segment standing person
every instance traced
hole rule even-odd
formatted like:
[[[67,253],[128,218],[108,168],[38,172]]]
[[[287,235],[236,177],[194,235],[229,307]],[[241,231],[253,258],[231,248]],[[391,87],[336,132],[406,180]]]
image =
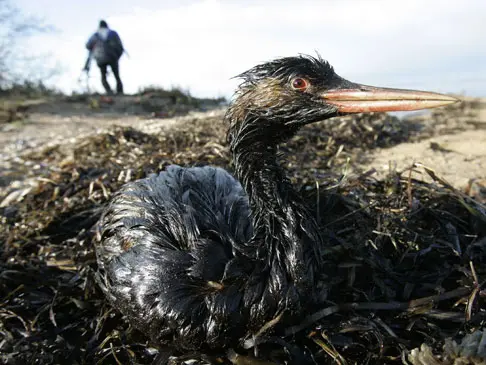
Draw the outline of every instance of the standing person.
[[[113,93],[107,79],[107,68],[109,65],[116,80],[117,94],[123,94],[123,85],[119,73],[119,60],[123,53],[124,49],[120,38],[117,32],[109,28],[107,22],[102,19],[99,24],[99,29],[89,39],[85,47],[90,51],[90,57],[95,59],[101,72],[101,80],[107,94]]]

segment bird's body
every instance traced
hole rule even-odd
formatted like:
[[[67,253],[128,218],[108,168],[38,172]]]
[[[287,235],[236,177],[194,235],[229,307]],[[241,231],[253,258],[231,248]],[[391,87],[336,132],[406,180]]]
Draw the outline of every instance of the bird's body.
[[[258,185],[257,189],[267,189],[267,195],[260,205],[256,226],[265,227],[259,232],[254,231],[249,198],[241,184],[225,170],[209,166],[185,168],[172,164],[164,172],[122,187],[105,215],[104,244],[98,250],[98,255],[110,264],[105,269],[112,281],[109,295],[117,307],[130,318],[136,318],[139,325],[152,338],[173,338],[179,348],[190,349],[224,346],[257,331],[265,323],[285,311],[289,317],[301,313],[303,302],[311,302],[314,281],[312,270],[320,256],[313,252],[319,245],[320,239],[312,217],[306,217],[307,212],[298,213],[295,209],[278,210],[271,205],[276,204],[273,190],[283,187]],[[284,204],[293,202],[289,195]],[[275,231],[274,236],[267,236],[268,231]],[[264,179],[279,184],[283,181]]]
[[[241,264],[234,260],[233,247],[235,243],[247,242],[252,232],[248,200],[239,182],[222,169],[210,167],[183,168],[178,166],[170,166],[166,171],[125,187],[119,197],[108,218],[111,224],[104,228],[110,235],[100,253],[109,261],[113,258],[117,263],[113,274],[107,266],[107,273],[116,279],[111,288],[111,294],[115,302],[129,317],[136,318],[151,337],[174,337],[184,341],[180,347],[190,348],[199,347],[203,342],[212,343],[224,329],[222,324],[239,323],[240,319],[237,311],[231,310],[239,305],[241,288],[237,283],[231,296],[221,282],[225,272],[234,273]],[[146,307],[145,303],[152,303],[151,307]],[[153,320],[160,316],[162,321]]]
[[[233,345],[257,332],[266,323],[278,317],[280,323],[295,320],[319,301],[318,280],[325,269],[322,256],[326,244],[319,233],[318,223],[277,162],[278,144],[291,138],[303,125],[348,112],[382,110],[406,110],[414,102],[419,106],[433,106],[454,102],[450,97],[409,91],[410,99],[403,99],[404,91],[366,87],[343,80],[324,60],[301,56],[285,58],[255,67],[241,76],[245,79],[225,117],[229,125],[228,139],[234,162],[235,177],[221,168],[171,166],[159,174],[125,185],[111,201],[101,220],[101,242],[96,246],[103,288],[112,304],[128,317],[131,323],[159,343],[170,344],[180,349],[218,348]],[[363,100],[363,94],[374,98]]]

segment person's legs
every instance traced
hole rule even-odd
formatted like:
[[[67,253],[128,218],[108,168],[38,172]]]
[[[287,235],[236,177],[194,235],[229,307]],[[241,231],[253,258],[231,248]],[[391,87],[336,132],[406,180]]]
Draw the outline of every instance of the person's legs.
[[[107,94],[111,94],[112,92],[111,88],[107,80],[107,64],[98,64],[98,66],[100,69],[101,74],[101,78],[102,84]]]
[[[112,70],[114,76],[116,80],[117,95],[118,94],[123,94],[123,86],[119,73],[119,65],[118,61],[111,63],[110,66]]]

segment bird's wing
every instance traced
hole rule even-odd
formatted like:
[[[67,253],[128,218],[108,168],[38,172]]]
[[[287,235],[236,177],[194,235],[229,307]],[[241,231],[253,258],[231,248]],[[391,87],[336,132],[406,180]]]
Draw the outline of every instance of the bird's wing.
[[[124,185],[110,203],[101,220],[102,245],[101,250],[105,256],[104,261],[109,261],[113,255],[119,255],[137,244],[151,244],[155,242],[158,246],[175,251],[191,251],[197,249],[198,244],[206,239],[218,240],[230,243],[247,241],[251,234],[251,226],[248,199],[239,182],[224,169],[212,167],[201,167],[183,168],[173,164],[158,175],[154,174],[144,179]],[[116,241],[113,246],[110,241]],[[115,236],[115,240],[109,239]]]
[[[96,248],[99,267],[98,280],[110,301],[133,321],[141,324],[145,332],[168,338],[177,333],[192,346],[203,338],[221,330],[220,326],[226,326],[230,323],[238,324],[236,318],[229,320],[241,302],[243,294],[237,292],[229,297],[224,293],[228,290],[236,290],[234,286],[226,286],[223,280],[227,272],[236,272],[241,265],[234,257],[233,244],[247,241],[252,233],[248,199],[241,186],[229,173],[219,168],[205,167],[183,168],[171,165],[165,172],[125,185],[114,197],[100,221],[101,239]],[[211,314],[218,317],[218,322],[208,327],[203,325]]]

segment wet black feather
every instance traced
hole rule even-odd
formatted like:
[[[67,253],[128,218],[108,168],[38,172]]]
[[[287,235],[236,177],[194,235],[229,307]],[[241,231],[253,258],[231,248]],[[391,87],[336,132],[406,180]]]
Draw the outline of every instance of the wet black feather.
[[[243,80],[225,117],[229,125],[228,137],[238,179],[220,168],[171,166],[161,173],[125,185],[112,199],[101,220],[101,241],[97,247],[99,274],[107,295],[113,306],[121,311],[131,323],[156,341],[186,350],[224,347],[252,335],[270,320],[284,312],[281,323],[297,319],[308,306],[318,301],[316,282],[323,268],[322,253],[325,246],[313,215],[309,212],[301,196],[292,186],[283,169],[277,162],[277,145],[292,137],[302,125],[337,115],[335,108],[324,103],[318,96],[318,92],[346,82],[335,74],[331,66],[319,57],[300,56],[280,59],[257,66],[240,75]],[[293,77],[306,77],[313,86],[306,92],[294,91],[289,84]]]

